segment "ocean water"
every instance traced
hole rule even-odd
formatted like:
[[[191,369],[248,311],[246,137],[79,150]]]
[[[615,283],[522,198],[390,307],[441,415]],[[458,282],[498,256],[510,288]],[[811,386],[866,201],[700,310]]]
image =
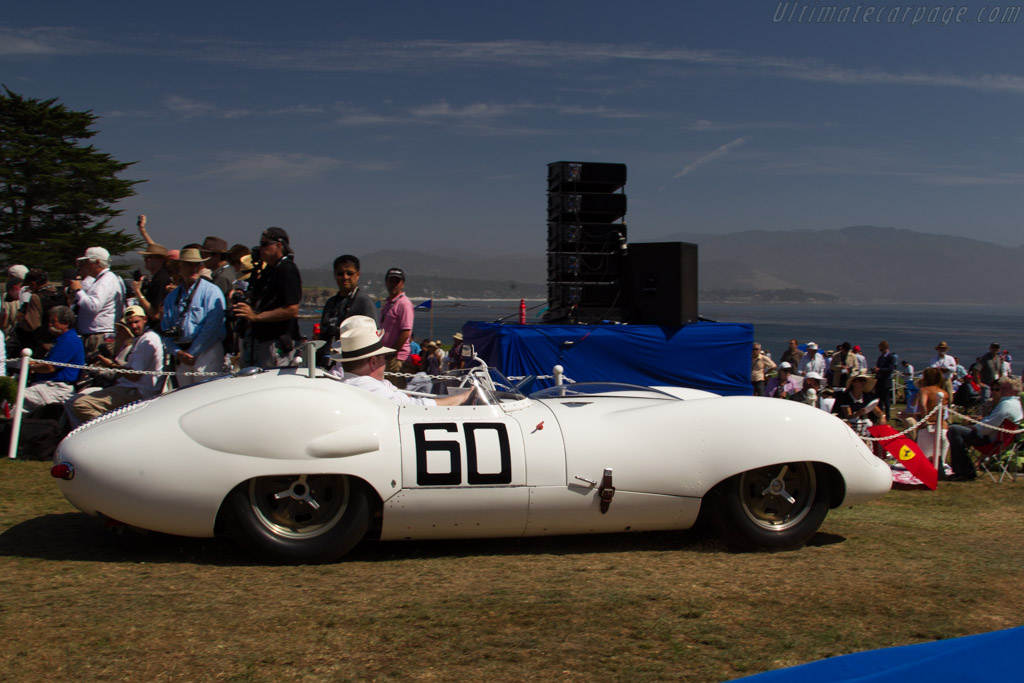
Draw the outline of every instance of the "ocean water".
[[[844,340],[859,346],[871,365],[878,357],[877,343],[882,339],[889,341],[891,350],[920,370],[935,354],[934,348],[940,340],[949,343],[949,352],[967,366],[987,351],[991,342],[998,342],[1015,357],[1014,372],[1018,375],[1024,368],[1024,305],[953,304],[707,304],[699,308],[702,316],[721,321],[754,323],[755,339],[777,359],[787,347],[788,339],[795,337],[801,342],[815,341],[822,350],[833,349]]]
[[[878,356],[877,345],[881,339],[888,340],[893,351],[920,370],[934,354],[934,346],[940,341],[947,341],[951,353],[966,365],[987,351],[990,343],[997,342],[1015,357],[1014,372],[1018,374],[1024,369],[1024,305],[955,304],[741,304],[705,303],[698,307],[702,316],[716,321],[754,324],[755,339],[778,360],[789,339],[795,337],[801,342],[816,341],[822,349],[833,349],[844,340],[859,346],[872,365]],[[493,322],[503,318],[508,322],[518,322],[519,304],[517,300],[435,300],[432,309],[417,309],[414,326],[415,339],[440,338],[446,343],[468,321]],[[527,300],[527,323],[540,323],[545,301]],[[303,320],[302,330],[308,334],[313,322]]]

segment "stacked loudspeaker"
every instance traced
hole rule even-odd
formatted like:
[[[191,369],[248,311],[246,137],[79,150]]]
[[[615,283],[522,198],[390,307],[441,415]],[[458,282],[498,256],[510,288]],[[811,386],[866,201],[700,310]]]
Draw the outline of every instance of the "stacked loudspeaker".
[[[625,295],[627,229],[622,220],[626,212],[627,197],[621,192],[626,181],[626,168],[625,164],[570,162],[561,161],[548,164],[548,310],[544,318],[545,322],[572,323],[625,322],[627,314]]]

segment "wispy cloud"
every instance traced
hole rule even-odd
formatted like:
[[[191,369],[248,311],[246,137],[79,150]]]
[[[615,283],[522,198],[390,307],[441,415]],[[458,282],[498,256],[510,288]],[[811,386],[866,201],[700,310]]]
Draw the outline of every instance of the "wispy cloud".
[[[27,55],[140,54],[158,58],[229,64],[256,69],[280,69],[305,71],[376,72],[394,71],[423,72],[445,68],[478,69],[507,67],[569,70],[575,66],[650,64],[684,66],[777,78],[854,85],[886,85],[949,88],[1024,94],[1024,77],[1007,73],[979,73],[967,74],[844,67],[817,59],[748,54],[740,51],[657,46],[646,44],[596,44],[579,42],[522,40],[470,41],[427,40],[375,41],[363,39],[294,43],[271,43],[210,38],[184,40],[169,36],[120,36],[108,39],[83,36],[81,30],[52,26],[20,29],[0,28],[0,55]]]
[[[740,137],[719,147],[710,153],[690,163],[674,176],[675,179],[689,174],[695,170],[726,155],[732,150],[745,144],[750,139],[747,137]]]
[[[319,177],[344,169],[365,172],[383,172],[392,171],[402,167],[405,162],[384,160],[347,160],[301,153],[221,153],[215,157],[206,169],[196,177],[201,178],[220,178],[233,181],[286,180],[298,180]]]
[[[13,29],[0,26],[0,56],[29,56],[76,55],[89,53],[114,51],[112,47],[100,41],[81,38],[77,30],[66,27],[37,27],[22,29]]]
[[[299,153],[272,154],[268,153],[227,153],[219,156],[209,168],[197,177],[202,178],[218,177],[238,181],[247,181],[277,179],[293,180],[319,176],[335,170],[343,165],[342,161],[333,158]]]

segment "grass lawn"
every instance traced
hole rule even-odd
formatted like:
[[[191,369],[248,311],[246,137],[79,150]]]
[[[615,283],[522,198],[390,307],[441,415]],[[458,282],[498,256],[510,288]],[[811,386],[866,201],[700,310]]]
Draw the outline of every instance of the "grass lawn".
[[[806,549],[774,554],[730,554],[687,532],[513,540],[363,544],[340,563],[323,566],[268,566],[254,563],[228,540],[198,540],[109,529],[74,510],[59,494],[45,463],[0,461],[0,633],[0,680],[274,681],[295,680],[667,680],[717,681],[859,650],[954,637],[1024,624],[1024,483],[940,483],[938,491],[897,491],[859,508],[833,511]]]

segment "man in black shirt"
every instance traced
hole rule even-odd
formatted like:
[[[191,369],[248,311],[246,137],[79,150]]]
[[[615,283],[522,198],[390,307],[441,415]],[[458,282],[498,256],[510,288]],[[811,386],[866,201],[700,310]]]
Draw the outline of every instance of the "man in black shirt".
[[[298,269],[294,262],[287,232],[280,227],[269,227],[262,233],[258,250],[262,266],[252,285],[249,303],[234,303],[233,310],[237,317],[248,321],[249,331],[244,347],[244,364],[268,368],[290,365],[290,354],[300,337],[297,321],[302,294],[301,277]]]

